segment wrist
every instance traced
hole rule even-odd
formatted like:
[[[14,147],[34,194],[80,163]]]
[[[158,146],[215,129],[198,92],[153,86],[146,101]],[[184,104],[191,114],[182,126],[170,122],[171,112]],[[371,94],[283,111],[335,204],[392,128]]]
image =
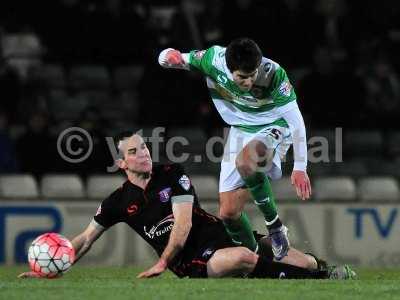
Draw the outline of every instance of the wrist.
[[[306,172],[307,166],[307,162],[294,162],[293,172],[294,171],[301,171]]]
[[[168,264],[167,260],[166,259],[161,257],[157,263],[159,265],[164,268],[167,268]]]

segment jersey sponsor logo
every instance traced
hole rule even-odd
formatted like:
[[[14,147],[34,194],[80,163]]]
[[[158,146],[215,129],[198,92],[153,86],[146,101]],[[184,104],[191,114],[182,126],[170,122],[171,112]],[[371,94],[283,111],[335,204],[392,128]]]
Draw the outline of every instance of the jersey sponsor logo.
[[[127,211],[128,215],[132,215],[137,213],[138,209],[138,206],[135,204],[130,205],[127,209]]]
[[[144,228],[144,232],[150,239],[154,239],[154,237],[159,237],[171,231],[172,228],[174,224],[174,218],[173,214],[171,214],[156,224],[151,227],[148,231],[145,225]]]
[[[250,107],[257,108],[263,105],[273,103],[274,101],[273,99],[267,98],[258,98],[258,99],[253,96],[242,96],[237,94],[230,90],[225,86],[221,85],[223,84],[216,83],[215,82],[213,87],[224,100],[226,100]]]
[[[171,193],[172,189],[170,187],[166,187],[168,188],[165,188],[158,193],[159,194],[159,198],[162,203],[167,202],[170,198]]]
[[[191,184],[190,180],[186,175],[182,175],[178,182],[179,182],[179,183],[182,187],[184,190],[188,191],[190,188]]]
[[[280,94],[282,94],[284,96],[289,97],[291,93],[292,86],[291,86],[290,82],[286,81],[283,81],[280,86],[279,89]]]
[[[260,88],[260,98],[255,98],[256,95],[252,96],[248,96],[244,95],[240,96],[229,90],[224,86],[221,85],[217,83],[214,87],[219,94],[221,95],[223,99],[233,102],[239,103],[239,104],[256,108],[263,105],[273,103],[273,99],[265,98],[261,98],[262,96],[262,91]]]
[[[196,50],[194,53],[194,58],[198,60],[200,60],[204,55],[206,51],[204,50]]]

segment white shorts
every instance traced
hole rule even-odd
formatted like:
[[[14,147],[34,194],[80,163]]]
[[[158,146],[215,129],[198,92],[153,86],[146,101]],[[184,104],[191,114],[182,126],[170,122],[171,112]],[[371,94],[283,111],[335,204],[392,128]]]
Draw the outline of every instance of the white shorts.
[[[228,138],[225,145],[223,158],[221,162],[221,167],[219,185],[219,192],[224,192],[231,191],[244,186],[245,184],[238,171],[235,162],[237,156],[246,145],[252,140],[258,140],[264,143],[268,149],[274,149],[273,163],[265,168],[265,174],[273,180],[276,180],[282,177],[281,165],[281,161],[285,156],[292,142],[290,132],[288,128],[272,125],[266,127],[255,133],[249,133],[231,126]]]

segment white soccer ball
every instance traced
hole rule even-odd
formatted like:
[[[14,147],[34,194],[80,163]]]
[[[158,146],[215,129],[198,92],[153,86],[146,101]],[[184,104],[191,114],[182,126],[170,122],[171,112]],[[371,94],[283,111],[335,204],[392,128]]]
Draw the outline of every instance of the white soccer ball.
[[[55,277],[62,273],[66,272],[73,264],[75,257],[75,251],[70,241],[62,235],[55,233],[45,233],[34,240],[28,250],[28,259],[31,270],[41,275],[41,276],[50,278]]]

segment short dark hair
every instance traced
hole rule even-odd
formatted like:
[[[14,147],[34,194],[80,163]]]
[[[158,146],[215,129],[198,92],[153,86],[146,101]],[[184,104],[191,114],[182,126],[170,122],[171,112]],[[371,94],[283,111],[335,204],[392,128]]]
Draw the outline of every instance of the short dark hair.
[[[246,72],[251,72],[255,70],[260,65],[262,57],[262,53],[258,45],[252,40],[248,38],[239,38],[232,41],[228,46],[225,54],[227,66],[231,72],[239,70]]]
[[[121,142],[122,142],[129,138],[135,134],[137,134],[133,131],[124,131],[122,132],[117,134],[114,138],[115,147],[117,151],[118,157],[119,159],[123,159],[124,157],[123,153],[120,151],[119,147]]]

